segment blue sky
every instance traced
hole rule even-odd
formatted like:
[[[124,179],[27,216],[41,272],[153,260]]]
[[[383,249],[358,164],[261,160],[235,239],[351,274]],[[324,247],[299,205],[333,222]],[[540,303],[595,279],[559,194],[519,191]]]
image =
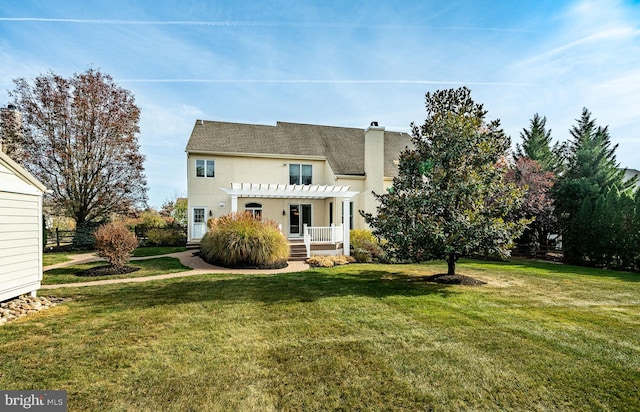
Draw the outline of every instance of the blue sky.
[[[640,2],[631,0],[537,1],[384,1],[173,1],[157,0],[59,1],[0,0],[0,105],[5,105],[15,77],[30,79],[50,71],[67,77],[93,67],[111,75],[117,84],[132,91],[142,112],[140,141],[149,185],[150,206],[160,207],[163,201],[186,195],[186,158],[184,149],[196,119],[265,124],[281,121],[365,128],[374,119],[388,130],[409,131],[410,122],[420,123],[425,119],[424,94],[441,88],[468,86],[475,101],[485,104],[490,119],[499,119],[515,145],[535,112],[547,117],[554,139],[564,141],[584,106],[590,109],[599,125],[608,125],[621,166],[640,169]]]

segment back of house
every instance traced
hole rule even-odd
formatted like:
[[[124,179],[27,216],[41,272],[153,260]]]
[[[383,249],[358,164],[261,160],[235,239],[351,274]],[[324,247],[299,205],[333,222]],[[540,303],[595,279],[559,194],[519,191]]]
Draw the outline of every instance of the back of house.
[[[279,122],[274,126],[197,120],[186,147],[187,159],[189,224],[188,242],[197,242],[207,232],[206,222],[209,218],[218,217],[234,211],[247,211],[258,216],[271,219],[280,225],[284,234],[290,239],[303,238],[305,227],[319,227],[328,228],[339,225],[347,228],[365,228],[366,224],[359,214],[359,210],[375,213],[377,204],[371,192],[384,193],[398,172],[398,158],[405,148],[412,145],[410,136],[406,133],[386,131],[374,121],[365,129]]]

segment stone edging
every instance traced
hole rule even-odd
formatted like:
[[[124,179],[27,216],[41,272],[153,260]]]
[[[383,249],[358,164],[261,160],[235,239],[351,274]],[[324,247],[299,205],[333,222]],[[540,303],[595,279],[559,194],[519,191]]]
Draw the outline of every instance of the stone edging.
[[[19,297],[6,301],[0,303],[0,325],[36,312],[53,307],[62,302],[71,299],[67,298],[58,298],[53,296],[41,297],[33,297],[29,295],[21,295]]]

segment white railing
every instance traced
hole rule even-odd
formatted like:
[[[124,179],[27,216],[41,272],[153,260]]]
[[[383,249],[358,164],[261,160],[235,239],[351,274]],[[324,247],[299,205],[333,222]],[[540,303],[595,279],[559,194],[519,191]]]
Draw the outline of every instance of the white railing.
[[[344,238],[344,231],[342,225],[336,227],[333,223],[330,227],[310,227],[305,224],[303,229],[304,241],[307,253],[307,257],[310,257],[311,245],[313,243],[318,243],[333,244],[343,242]]]

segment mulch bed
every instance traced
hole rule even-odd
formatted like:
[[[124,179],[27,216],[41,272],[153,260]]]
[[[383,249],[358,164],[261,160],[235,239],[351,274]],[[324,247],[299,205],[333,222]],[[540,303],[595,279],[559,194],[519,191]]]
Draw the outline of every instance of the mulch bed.
[[[126,266],[120,268],[110,265],[104,265],[88,269],[81,272],[76,273],[76,276],[91,277],[98,276],[119,275],[131,273],[140,270],[138,267]]]
[[[280,269],[288,267],[288,263],[286,261],[282,262],[278,262],[272,265],[254,265],[247,263],[240,263],[233,265],[229,265],[216,261],[211,262],[206,262],[213,265],[230,269],[256,269],[261,270]]]
[[[477,286],[486,284],[486,282],[465,275],[455,274],[457,275],[439,274],[434,275],[417,277],[413,277],[410,281],[415,282],[429,282],[442,284],[455,285],[462,285]]]
[[[240,262],[234,265],[229,265],[219,261],[213,260],[213,261],[205,259],[199,251],[194,253],[193,252],[193,256],[198,256],[204,261],[212,265],[213,265],[230,269],[256,269],[263,270],[276,269],[280,269],[288,267],[287,261],[277,262],[271,265],[258,265]]]

